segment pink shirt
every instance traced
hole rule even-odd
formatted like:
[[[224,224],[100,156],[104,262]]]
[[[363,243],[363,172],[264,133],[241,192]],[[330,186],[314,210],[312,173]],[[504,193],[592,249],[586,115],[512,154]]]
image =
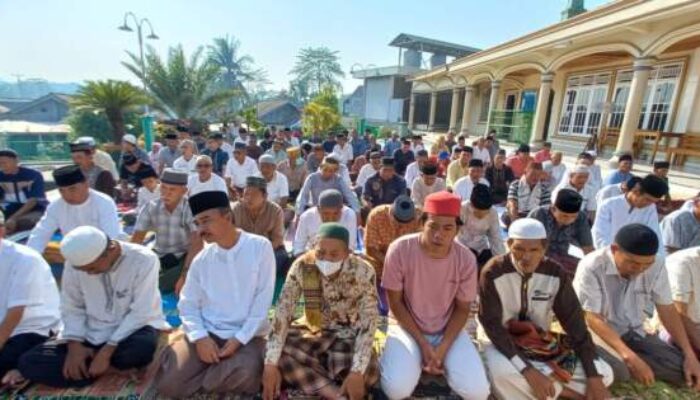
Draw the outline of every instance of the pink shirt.
[[[515,177],[520,178],[524,173],[526,167],[528,163],[532,161],[532,158],[527,158],[526,160],[522,160],[518,155],[514,155],[507,158],[505,164],[511,168]]]
[[[388,290],[403,291],[404,301],[418,327],[426,334],[435,334],[443,332],[452,313],[455,299],[465,302],[471,302],[475,300],[477,292],[477,267],[476,260],[472,252],[458,242],[454,242],[447,257],[440,259],[430,258],[422,249],[419,242],[420,233],[402,236],[391,244],[386,255],[382,280],[382,287]]]
[[[546,149],[541,149],[543,150],[540,150],[534,154],[534,161],[539,163],[543,163],[546,161],[550,161],[551,159],[551,153],[550,151]]]

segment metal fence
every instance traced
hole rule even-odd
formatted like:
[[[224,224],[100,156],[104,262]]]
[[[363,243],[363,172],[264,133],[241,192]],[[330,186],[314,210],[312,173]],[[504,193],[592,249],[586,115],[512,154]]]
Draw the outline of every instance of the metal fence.
[[[57,133],[37,134],[33,133],[31,134],[16,134],[0,135],[0,148],[9,148],[15,150],[20,156],[21,162],[33,162],[33,163],[66,161],[71,159],[68,138],[66,133]]]
[[[497,137],[512,143],[528,143],[530,138],[534,115],[534,112],[526,111],[492,110],[491,115],[491,122],[489,126],[497,131]]]

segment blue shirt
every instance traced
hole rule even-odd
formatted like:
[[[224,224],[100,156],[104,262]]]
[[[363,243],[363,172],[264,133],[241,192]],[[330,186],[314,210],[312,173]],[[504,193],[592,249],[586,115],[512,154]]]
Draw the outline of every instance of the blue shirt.
[[[610,185],[619,184],[626,181],[631,178],[632,174],[630,173],[624,173],[617,170],[608,175],[603,183],[604,186]]]
[[[397,140],[389,139],[384,145],[383,152],[385,156],[393,156],[394,152],[399,149],[400,149],[401,145],[401,141]]]
[[[222,175],[225,167],[229,159],[229,155],[220,148],[219,147],[216,151],[212,151],[209,149],[204,150],[201,154],[209,156],[212,160],[213,166],[213,172],[220,176]]]
[[[360,156],[365,154],[369,147],[369,143],[366,139],[362,138],[357,138],[352,140],[351,145],[352,143],[353,154],[354,158],[356,158]]]
[[[0,199],[2,199],[2,208],[7,219],[21,208],[28,200],[33,198],[37,199],[37,204],[32,211],[44,211],[48,202],[45,195],[44,182],[43,176],[40,172],[33,169],[20,166],[16,174],[10,175],[0,172]]]
[[[369,178],[365,184],[363,192],[363,197],[374,207],[385,204],[392,204],[399,195],[406,194],[406,182],[402,177],[395,175],[390,180],[386,181],[381,178],[379,173],[377,173]]]
[[[322,144],[323,148],[325,153],[328,154],[332,153],[334,148],[337,143],[336,140],[325,140]]]

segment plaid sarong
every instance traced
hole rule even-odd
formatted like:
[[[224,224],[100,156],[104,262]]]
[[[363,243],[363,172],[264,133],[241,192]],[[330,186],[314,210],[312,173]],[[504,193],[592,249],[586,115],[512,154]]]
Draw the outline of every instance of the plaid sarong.
[[[318,334],[312,336],[308,330],[302,327],[291,327],[288,334],[278,366],[285,380],[306,394],[315,394],[324,387],[333,384],[340,385],[350,372],[354,354],[354,339],[338,339],[333,331],[325,330]],[[366,384],[369,388],[379,380],[379,368],[376,355],[375,353],[364,374]]]

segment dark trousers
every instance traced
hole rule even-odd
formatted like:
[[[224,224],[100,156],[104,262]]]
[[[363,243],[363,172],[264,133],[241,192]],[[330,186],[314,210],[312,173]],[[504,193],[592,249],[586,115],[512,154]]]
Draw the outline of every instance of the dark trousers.
[[[470,248],[470,249],[475,256],[477,260],[477,264],[480,272],[482,268],[493,256],[493,252],[489,249],[485,249],[480,252],[478,252],[475,250]]]
[[[23,354],[48,340],[48,337],[34,333],[27,333],[25,334],[20,334],[9,338],[3,347],[0,351],[0,380],[9,371],[17,368],[18,361]]]
[[[186,253],[181,256],[176,256],[173,254],[166,254],[160,257],[159,290],[164,293],[173,293],[175,285],[181,275],[185,259],[187,254]]]
[[[58,388],[73,387],[84,387],[93,383],[95,379],[72,380],[66,379],[63,375],[63,369],[68,353],[68,344],[52,340],[26,353],[20,358],[18,368],[24,377],[34,382]],[[118,344],[110,360],[112,366],[119,370],[125,370],[144,367],[152,362],[158,341],[158,332],[154,327],[147,326],[138,330]],[[86,342],[82,344],[98,352],[105,344],[96,345]],[[92,361],[88,359],[88,365]]]
[[[644,361],[652,370],[656,379],[678,386],[685,386],[685,381],[683,367],[684,358],[683,354],[678,348],[668,344],[655,335],[642,336],[631,331],[621,336],[622,341]],[[631,374],[627,366],[617,353],[597,335],[592,334],[593,339],[598,347],[598,353],[602,359],[608,363],[613,370],[615,382],[623,382],[631,379]]]
[[[287,273],[290,267],[291,263],[289,255],[285,247],[282,246],[274,250],[275,259],[276,263],[276,267],[277,277],[282,277],[282,279],[286,278]]]

